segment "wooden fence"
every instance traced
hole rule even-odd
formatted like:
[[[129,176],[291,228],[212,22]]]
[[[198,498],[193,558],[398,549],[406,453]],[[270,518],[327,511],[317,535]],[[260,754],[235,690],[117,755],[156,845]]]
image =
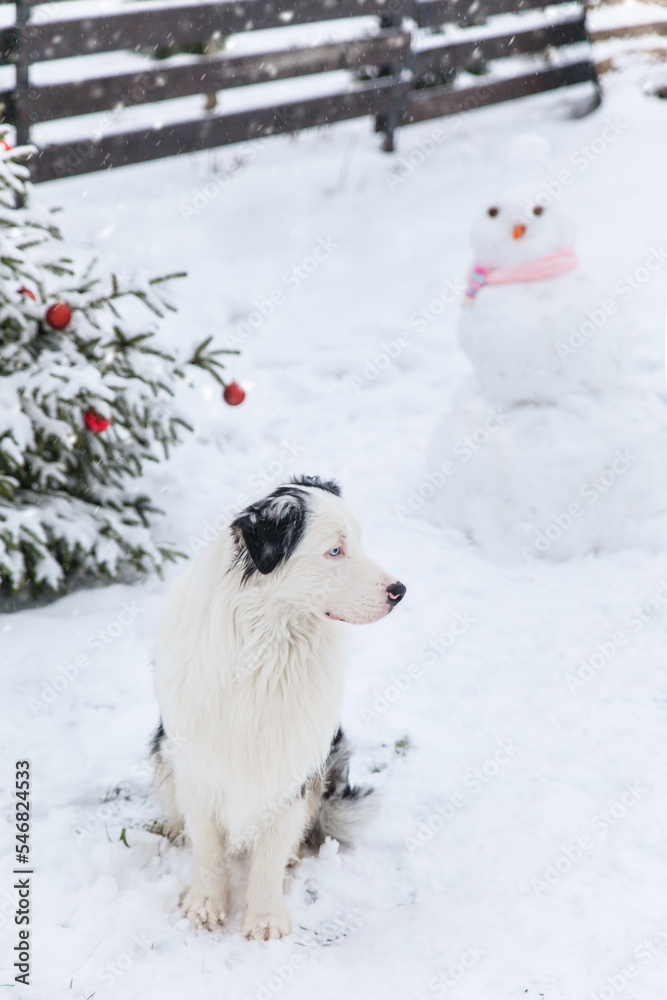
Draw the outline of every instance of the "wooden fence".
[[[667,0],[645,0],[629,9],[621,0],[593,0],[588,9],[589,37],[593,45],[597,73],[602,74],[619,69],[625,64],[638,61],[660,65],[667,62]],[[663,96],[667,96],[667,86],[652,91]]]
[[[46,0],[17,0],[15,25],[0,31],[0,62],[15,64],[15,87],[0,94],[5,121],[15,126],[18,144],[31,141],[31,129],[42,123],[200,94],[343,70],[353,75],[339,90],[324,95],[229,113],[213,113],[158,128],[140,128],[39,145],[31,166],[36,183],[366,116],[374,116],[386,150],[392,150],[395,128],[587,81],[597,84],[595,70],[587,51],[553,62],[554,51],[588,41],[583,9],[537,26],[517,26],[498,34],[486,31],[467,40],[461,31],[454,40],[426,31],[448,25],[478,26],[500,15],[542,10],[545,0],[234,0],[130,10],[69,20],[41,21],[30,13]],[[377,19],[377,32],[369,36],[367,20],[357,39],[236,56],[221,53],[186,65],[150,64],[150,55],[199,43],[221,48],[224,40],[244,32],[370,16]],[[151,69],[35,86],[29,78],[33,64],[104,53],[128,51],[144,55]],[[498,78],[491,73],[471,85],[460,87],[455,77],[463,71],[484,74],[488,62],[526,55],[539,57],[516,74]],[[550,9],[569,0],[551,0]]]

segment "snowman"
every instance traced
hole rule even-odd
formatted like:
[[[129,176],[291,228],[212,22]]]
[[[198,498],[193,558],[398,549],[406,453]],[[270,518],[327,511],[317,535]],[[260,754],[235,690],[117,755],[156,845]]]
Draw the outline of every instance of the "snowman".
[[[490,556],[530,561],[541,558],[560,560],[580,554],[612,550],[629,544],[667,544],[667,413],[661,397],[631,390],[616,345],[623,340],[616,315],[602,311],[604,296],[579,266],[570,223],[556,207],[540,200],[540,186],[532,181],[513,186],[487,203],[472,230],[475,261],[469,273],[459,324],[459,341],[474,371],[460,388],[432,439],[428,453],[426,517],[443,526],[456,529]]]
[[[570,221],[553,205],[545,204],[544,192],[536,182],[524,182],[500,194],[486,206],[473,226],[472,239],[476,260],[470,271],[459,327],[459,342],[473,366],[482,391],[498,404],[513,405],[525,402],[558,403],[570,392],[597,392],[618,381],[620,372],[611,319],[600,306],[603,298],[580,268]]]

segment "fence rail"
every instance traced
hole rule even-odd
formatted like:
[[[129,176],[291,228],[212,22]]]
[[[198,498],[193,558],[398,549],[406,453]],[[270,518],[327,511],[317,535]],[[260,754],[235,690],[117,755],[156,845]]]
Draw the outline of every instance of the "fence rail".
[[[579,45],[588,41],[583,12],[535,27],[513,27],[512,31],[426,45],[422,29],[485,24],[490,17],[543,9],[545,0],[299,0],[291,5],[283,0],[231,0],[32,23],[30,10],[43,0],[16,0],[16,25],[0,30],[0,58],[17,66],[15,88],[0,93],[5,120],[16,127],[18,143],[29,141],[32,127],[48,122],[196,95],[344,70],[355,75],[341,92],[231,113],[217,113],[159,128],[144,128],[40,146],[32,167],[34,181],[44,181],[369,115],[375,116],[377,129],[385,133],[385,149],[392,149],[395,127],[587,81],[596,84],[595,70],[588,56],[557,66],[549,65],[550,54],[565,46]],[[168,48],[207,46],[208,54],[190,65],[165,65],[79,80],[36,85],[30,82],[30,69],[34,64],[112,52],[138,53],[147,60]],[[371,16],[379,22],[375,34],[343,41],[233,56],[218,53],[231,34]],[[543,56],[543,63],[530,71],[464,88],[453,84],[460,71],[483,72],[487,63],[514,56]],[[573,0],[551,0],[550,8]]]
[[[256,55],[213,59],[203,64],[170,67],[30,88],[25,96],[30,124],[62,118],[110,110],[120,105],[131,106],[226,89],[339,70],[358,70],[367,65],[390,65],[409,49],[410,36],[399,31],[388,31],[373,39],[314,46],[308,49],[269,52]],[[0,94],[0,100],[12,101],[11,93]]]
[[[641,4],[629,9],[619,0],[596,0],[589,9],[589,38],[593,45],[597,74],[604,74],[620,68],[630,59],[635,62],[639,59],[658,64],[667,62],[667,0],[642,0]],[[652,92],[663,94],[659,87]],[[637,17],[641,9],[643,17]]]

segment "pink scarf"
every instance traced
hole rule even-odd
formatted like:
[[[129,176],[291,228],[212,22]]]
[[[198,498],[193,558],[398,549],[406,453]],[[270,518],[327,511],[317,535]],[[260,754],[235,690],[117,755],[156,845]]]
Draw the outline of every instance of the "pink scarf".
[[[486,285],[516,283],[542,280],[562,275],[578,267],[579,261],[576,253],[572,248],[559,251],[549,256],[504,267],[486,268],[481,265],[475,265],[469,272],[464,302],[471,304],[480,289]]]

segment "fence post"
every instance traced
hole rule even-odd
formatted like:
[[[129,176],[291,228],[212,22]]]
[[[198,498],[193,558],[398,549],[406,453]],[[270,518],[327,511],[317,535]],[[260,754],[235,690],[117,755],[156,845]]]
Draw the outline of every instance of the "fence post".
[[[14,48],[13,59],[15,66],[15,85],[12,97],[12,114],[16,135],[16,146],[28,145],[30,141],[30,124],[27,110],[28,92],[30,84],[29,79],[29,39],[28,35],[31,9],[31,0],[15,0],[15,11]],[[16,199],[17,207],[22,207],[25,199],[17,194]]]
[[[381,149],[386,152],[393,152],[395,148],[395,130],[400,121],[403,101],[409,85],[404,81],[400,81],[397,89],[397,93],[386,112],[376,115],[375,124],[375,131],[385,134]],[[401,27],[406,12],[402,0],[391,0],[380,16],[380,24],[381,28]],[[402,69],[409,69],[409,65],[412,59],[412,34],[410,44],[407,63],[402,62],[401,57],[391,61],[390,65],[383,68],[391,75],[399,75]]]
[[[29,69],[30,65],[28,48],[29,44],[28,31],[31,7],[31,0],[15,0],[15,51],[14,55],[15,69],[14,112],[14,121],[16,132],[16,146],[30,143],[30,125],[27,112],[27,102],[29,85]]]

